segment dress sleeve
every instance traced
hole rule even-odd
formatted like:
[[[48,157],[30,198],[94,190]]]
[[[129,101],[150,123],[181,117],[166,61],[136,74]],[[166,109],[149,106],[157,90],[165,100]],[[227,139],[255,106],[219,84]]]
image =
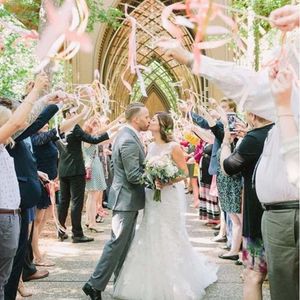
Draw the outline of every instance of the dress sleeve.
[[[207,79],[214,84],[219,87],[226,97],[233,99],[236,103],[242,106],[244,111],[249,111],[268,120],[273,121],[275,120],[275,107],[269,83],[268,70],[264,69],[258,72],[236,65],[235,63],[216,60],[203,55],[202,57],[199,74]]]
[[[55,128],[47,132],[40,132],[35,134],[31,136],[31,141],[34,146],[39,146],[44,145],[51,141],[55,141],[58,139],[57,135],[57,131]]]
[[[74,136],[76,136],[80,141],[85,142],[91,144],[97,144],[109,139],[109,135],[106,133],[102,134],[98,136],[93,136],[85,132],[79,125],[75,125],[73,132]]]
[[[237,148],[228,158],[224,160],[223,164],[224,170],[228,175],[232,175],[236,174],[240,172],[246,167],[254,162],[258,160],[259,157],[262,150],[263,149],[259,149],[259,147],[260,143],[258,141],[256,137],[250,135],[246,135],[240,144]]]

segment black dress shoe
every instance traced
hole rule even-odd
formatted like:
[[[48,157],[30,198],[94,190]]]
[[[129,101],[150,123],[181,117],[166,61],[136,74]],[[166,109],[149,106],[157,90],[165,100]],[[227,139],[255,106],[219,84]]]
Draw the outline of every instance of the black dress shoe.
[[[220,254],[218,257],[222,259],[224,259],[236,261],[239,259],[239,255],[228,255]]]
[[[72,240],[72,242],[75,243],[82,243],[94,241],[94,238],[91,238],[86,236],[78,237],[74,237],[73,235]]]
[[[102,292],[95,289],[88,283],[86,283],[83,287],[82,289],[85,294],[90,297],[91,300],[102,300],[101,293]]]
[[[58,239],[61,241],[65,241],[63,240],[68,239],[68,234],[64,232],[60,231],[58,231]]]

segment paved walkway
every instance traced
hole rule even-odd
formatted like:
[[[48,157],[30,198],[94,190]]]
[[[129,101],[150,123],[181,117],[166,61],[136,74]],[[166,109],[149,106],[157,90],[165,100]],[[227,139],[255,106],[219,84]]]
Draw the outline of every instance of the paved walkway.
[[[46,234],[47,238],[41,240],[42,250],[46,251],[49,259],[53,260],[57,264],[53,267],[49,268],[50,274],[48,278],[38,281],[25,283],[27,287],[34,293],[33,297],[26,299],[37,300],[45,300],[56,299],[54,300],[88,299],[81,290],[81,288],[93,270],[100,255],[101,255],[104,243],[110,237],[110,220],[108,217],[101,226],[106,232],[95,234],[86,233],[87,235],[95,237],[95,241],[90,243],[80,244],[72,244],[69,239],[63,242],[56,241],[54,229],[52,226],[48,226]],[[236,266],[230,261],[225,261],[218,258],[218,254],[223,252],[220,248],[223,244],[211,242],[213,235],[213,230],[205,226],[203,221],[199,221],[196,210],[189,207],[186,215],[187,219],[187,227],[192,245],[199,252],[207,255],[213,261],[219,265],[218,281],[207,289],[207,293],[203,300],[211,299],[216,300],[222,299],[235,300],[242,299],[242,281],[240,277],[242,270],[242,266]],[[112,287],[110,284],[104,294],[103,300],[108,300],[112,299],[110,294]],[[268,286],[264,285],[264,299],[270,299]],[[19,296],[18,299],[23,299]]]

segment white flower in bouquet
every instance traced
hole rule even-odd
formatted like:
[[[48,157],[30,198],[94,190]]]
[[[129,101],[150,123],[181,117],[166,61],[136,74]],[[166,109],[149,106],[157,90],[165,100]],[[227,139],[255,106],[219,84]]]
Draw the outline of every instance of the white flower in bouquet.
[[[153,200],[157,201],[161,201],[161,191],[157,189],[156,190],[155,181],[158,180],[163,183],[166,184],[179,177],[183,177],[184,175],[183,171],[176,166],[173,161],[169,155],[163,156],[156,156],[149,159],[145,161],[145,169],[144,173],[142,177],[141,183],[154,190],[154,196]]]

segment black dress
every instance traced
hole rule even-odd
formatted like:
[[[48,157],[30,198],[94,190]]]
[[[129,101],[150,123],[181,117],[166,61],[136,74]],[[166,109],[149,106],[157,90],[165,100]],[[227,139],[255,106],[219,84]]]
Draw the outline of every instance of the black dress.
[[[241,172],[244,179],[244,197],[243,220],[243,236],[253,238],[261,238],[261,221],[263,210],[258,198],[255,190],[252,185],[252,178],[255,167],[263,150],[265,140],[270,129],[272,128],[273,124],[272,124],[249,131],[235,151],[224,161],[224,170],[229,175],[233,175]]]
[[[204,147],[203,155],[200,162],[200,197],[199,216],[201,220],[207,220],[210,222],[215,222],[219,221],[220,217],[220,211],[218,203],[218,197],[211,194],[211,185],[213,176],[208,173],[211,157],[213,144],[209,144]]]
[[[57,137],[57,132],[55,128],[47,132],[39,132],[31,136],[31,139],[33,148],[33,152],[36,159],[37,163],[38,170],[43,172],[47,174],[50,180],[54,180],[57,176],[58,152],[55,142],[58,138]],[[47,192],[42,185],[42,194],[37,203],[37,209],[46,209],[51,205],[51,201],[49,196]]]

